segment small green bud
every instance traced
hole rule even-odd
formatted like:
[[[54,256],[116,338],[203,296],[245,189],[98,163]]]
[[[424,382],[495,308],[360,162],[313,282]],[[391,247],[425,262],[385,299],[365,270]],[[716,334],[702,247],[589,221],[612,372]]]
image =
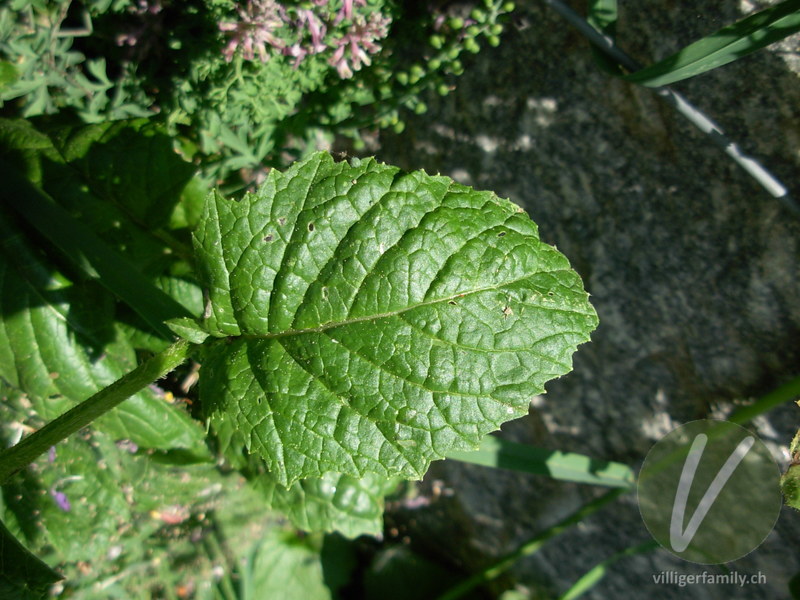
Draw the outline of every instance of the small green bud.
[[[492,25],[489,29],[490,34],[493,35],[497,36],[501,34],[502,33],[504,28],[501,24],[497,24]]]
[[[405,128],[405,123],[402,121],[398,121],[393,127],[393,131],[398,134],[403,132]]]
[[[480,23],[485,22],[486,18],[486,13],[482,10],[477,8],[472,10],[470,15],[472,19]]]
[[[429,38],[429,43],[433,48],[437,49],[441,49],[444,43],[444,39],[442,36],[434,35]]]
[[[466,32],[468,36],[473,37],[477,36],[480,32],[480,28],[476,25],[472,25],[467,28]]]
[[[512,2],[507,2],[502,5],[502,10],[507,13],[512,12],[515,8],[515,4]]]
[[[464,27],[464,23],[463,19],[456,17],[452,18],[448,21],[449,26],[453,29],[461,29]]]
[[[433,58],[428,61],[428,66],[431,71],[433,71],[438,70],[441,66],[441,60],[440,60],[436,58]]]
[[[459,55],[461,51],[462,50],[458,47],[452,47],[447,53],[447,57],[451,59],[456,59]]]
[[[499,46],[500,42],[500,38],[497,36],[492,35],[487,37],[487,42],[488,42],[490,46],[495,47]]]
[[[450,91],[450,87],[446,84],[442,83],[437,88],[437,93],[442,96],[444,96],[448,95]]]
[[[427,112],[428,108],[426,104],[422,102],[419,102],[414,108],[414,112],[417,114],[422,114],[426,112]]]
[[[470,38],[464,41],[464,46],[466,50],[474,54],[478,53],[480,51],[480,47],[475,40]]]
[[[396,76],[397,81],[402,85],[404,85],[404,86],[408,84],[409,80],[408,74],[404,72],[399,72]]]

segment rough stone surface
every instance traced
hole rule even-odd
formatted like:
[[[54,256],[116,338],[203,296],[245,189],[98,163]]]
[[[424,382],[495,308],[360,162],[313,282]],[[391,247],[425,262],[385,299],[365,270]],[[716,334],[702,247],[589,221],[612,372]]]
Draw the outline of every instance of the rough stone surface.
[[[800,220],[766,192],[703,135],[650,92],[611,78],[596,67],[587,42],[543,3],[531,2],[517,11],[499,49],[486,49],[466,63],[467,70],[451,96],[426,98],[429,114],[410,118],[402,136],[383,135],[378,157],[401,167],[439,172],[480,189],[490,189],[521,204],[538,223],[544,240],[557,245],[582,275],[602,321],[591,342],[576,354],[574,373],[549,385],[547,395],[534,400],[531,416],[503,428],[515,440],[639,465],[655,440],[680,423],[709,416],[721,417],[800,373]],[[577,508],[600,490],[446,461],[435,465],[420,488],[430,502],[390,511],[389,519],[414,547],[445,562],[470,569],[485,565]],[[675,86],[800,197],[800,78],[797,72],[798,41],[794,40]],[[800,514],[785,509],[774,532],[759,549],[730,567],[744,574],[765,573],[768,583],[737,588],[730,586],[654,586],[652,576],[667,568],[681,573],[722,572],[683,562],[662,550],[617,561],[586,598],[749,598],[787,598],[787,580],[800,570]],[[624,548],[650,539],[631,495],[548,543],[540,553],[521,561],[495,588],[523,584],[536,597],[556,597],[592,566]],[[641,0],[621,3],[618,43],[642,63],[652,62],[738,18],[755,4],[722,0]],[[786,467],[786,447],[800,421],[800,409],[788,405],[756,420],[757,431]]]

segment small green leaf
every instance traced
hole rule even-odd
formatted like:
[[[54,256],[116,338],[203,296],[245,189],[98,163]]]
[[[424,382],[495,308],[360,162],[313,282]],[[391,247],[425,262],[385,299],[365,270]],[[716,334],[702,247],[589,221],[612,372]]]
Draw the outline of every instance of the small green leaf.
[[[379,535],[383,529],[383,497],[396,486],[396,482],[370,474],[361,479],[356,479],[348,475],[329,473],[318,479],[307,479],[296,482],[288,489],[275,482],[268,474],[260,475],[254,485],[266,495],[269,506],[286,514],[294,526],[307,531],[324,532],[337,531],[350,539],[362,535]]]
[[[5,88],[17,81],[19,74],[13,63],[4,60],[0,62],[0,93]]]
[[[166,325],[177,335],[184,339],[196,344],[202,344],[209,336],[208,332],[203,329],[201,325],[199,325],[195,319],[185,318],[179,318],[166,321]]]
[[[418,172],[407,174],[372,159],[336,164],[328,154],[318,153],[282,174],[273,170],[260,190],[236,202],[211,194],[195,238],[198,268],[210,301],[202,324],[211,335],[221,337],[203,366],[201,401],[212,421],[232,420],[250,450],[262,456],[275,480],[282,485],[335,472],[359,478],[367,474],[421,478],[430,462],[453,450],[475,448],[483,436],[506,421],[526,414],[531,397],[544,391],[544,383],[571,370],[571,356],[598,323],[579,278],[563,255],[539,240],[537,227],[517,206],[488,192],[478,192],[443,177]]]
[[[628,81],[650,87],[664,86],[702,73],[729,63],[778,41],[800,30],[800,0],[787,0],[783,2],[760,11],[695,42],[655,64],[623,77]]]

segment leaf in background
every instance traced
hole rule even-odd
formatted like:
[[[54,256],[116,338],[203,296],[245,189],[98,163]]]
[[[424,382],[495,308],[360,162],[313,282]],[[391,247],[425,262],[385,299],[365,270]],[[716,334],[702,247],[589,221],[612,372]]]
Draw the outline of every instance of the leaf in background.
[[[9,599],[22,600],[39,600],[49,597],[48,590],[50,585],[63,578],[25,548],[0,521],[0,597]]]
[[[6,381],[25,392],[42,418],[51,419],[108,385],[137,366],[133,349],[118,333],[113,321],[113,304],[91,281],[77,286],[48,267],[40,255],[27,245],[21,236],[10,233],[13,229],[9,224],[0,226],[4,239],[0,249],[0,374]],[[127,438],[144,447],[160,449],[185,448],[200,455],[207,454],[203,432],[198,423],[177,407],[169,405],[148,389],[137,394],[97,421],[95,426],[118,438]],[[0,222],[5,223],[6,216],[0,213]]]
[[[328,154],[318,153],[281,174],[273,170],[260,190],[236,203],[215,194],[208,199],[202,223],[195,234],[198,269],[211,298],[204,326],[213,336],[225,337],[204,362],[200,398],[213,421],[231,419],[251,450],[261,455],[275,480],[283,485],[333,472],[362,477],[367,473],[420,478],[432,461],[457,448],[475,448],[483,436],[506,421],[526,414],[530,398],[544,391],[544,383],[569,371],[576,345],[587,341],[598,320],[580,280],[563,255],[539,240],[537,227],[517,206],[488,192],[478,192],[443,177],[417,172],[408,174],[371,160],[335,164]]]
[[[676,53],[650,66],[622,77],[628,81],[650,87],[664,86],[702,73],[729,63],[778,41],[800,30],[800,0],[786,0],[781,3],[767,8],[722,29],[687,46]]]
[[[75,437],[58,444],[50,454],[37,460],[35,470],[29,469],[14,478],[2,488],[5,507],[4,519],[10,530],[50,563],[75,562],[101,563],[109,548],[130,525],[133,519],[131,509],[125,495],[129,487],[125,479],[120,479],[119,454],[114,443],[102,434],[96,433],[89,439]]]
[[[93,194],[122,208],[124,213],[146,229],[157,228],[166,225],[183,189],[191,179],[196,169],[184,160],[173,150],[172,141],[160,126],[144,119],[129,121],[108,121],[97,125],[57,129],[51,136],[55,147],[65,162],[79,173],[83,181],[88,183]]]
[[[587,11],[588,9],[587,22],[601,33],[613,40],[616,35],[616,28],[618,16],[617,4],[617,0],[589,0]],[[594,58],[599,67],[608,73],[617,76],[622,76],[624,72],[619,64],[592,43],[591,49]]]
[[[239,598],[243,600],[257,600],[269,598],[279,598],[283,600],[332,600],[332,594],[326,584],[318,549],[312,547],[307,540],[296,537],[294,533],[273,529],[268,531],[262,540],[248,555],[242,562],[239,577],[241,583]]]
[[[286,515],[294,526],[305,531],[322,532],[338,531],[346,537],[353,538],[363,535],[379,535],[383,529],[384,496],[396,487],[397,481],[393,481],[371,474],[359,479],[334,473],[329,473],[318,479],[307,479],[296,482],[288,489],[275,482],[269,474],[260,475],[255,482],[255,486],[264,493],[270,506]]]

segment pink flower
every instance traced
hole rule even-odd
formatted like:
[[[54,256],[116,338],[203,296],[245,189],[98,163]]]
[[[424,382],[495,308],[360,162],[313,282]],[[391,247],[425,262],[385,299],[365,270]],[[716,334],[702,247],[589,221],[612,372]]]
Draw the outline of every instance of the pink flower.
[[[310,55],[317,54],[326,50],[327,46],[322,40],[327,30],[325,25],[313,11],[309,9],[303,9],[298,11],[298,18],[294,25],[297,31],[298,36],[298,40],[302,40],[304,35],[304,30],[307,29],[311,37],[311,45],[304,45],[299,41],[283,49],[284,55],[295,57],[294,68],[298,66],[305,56]]]
[[[274,0],[249,0],[246,8],[237,8],[240,20],[236,22],[225,22],[219,24],[219,29],[224,32],[230,32],[231,38],[223,51],[226,61],[230,63],[237,49],[241,46],[243,59],[253,60],[257,51],[261,62],[267,62],[270,57],[267,46],[280,50],[285,49],[285,44],[274,32],[284,25],[285,12]]]
[[[343,20],[348,19],[352,19],[353,13],[353,8],[354,0],[344,0],[343,5],[336,17],[335,22],[337,24]],[[366,0],[355,0],[355,5],[366,6]]]
[[[344,36],[336,41],[337,47],[328,63],[335,68],[342,79],[352,77],[354,71],[360,70],[363,65],[371,65],[369,54],[374,54],[380,50],[380,46],[375,42],[386,37],[391,19],[388,17],[384,17],[377,12],[372,12],[366,20],[363,16],[357,15],[352,26]]]

